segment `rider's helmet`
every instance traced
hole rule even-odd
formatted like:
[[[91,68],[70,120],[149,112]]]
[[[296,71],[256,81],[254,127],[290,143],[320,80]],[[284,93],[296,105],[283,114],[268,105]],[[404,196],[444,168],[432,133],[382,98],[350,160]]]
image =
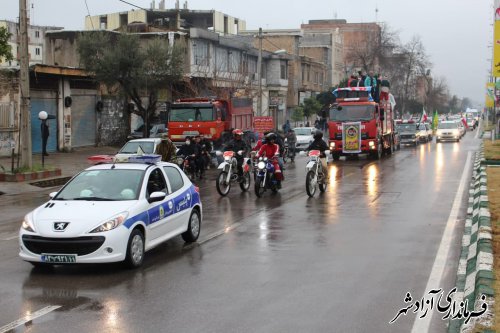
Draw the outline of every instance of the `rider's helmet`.
[[[323,132],[320,130],[316,130],[313,135],[313,138],[316,139],[322,139],[323,137]]]
[[[234,129],[232,132],[232,133],[234,137],[234,138],[238,139],[241,138],[242,134],[243,136],[243,131],[239,129]]]
[[[276,140],[276,134],[271,132],[272,133],[269,133],[265,136],[267,144],[268,143],[274,143]]]

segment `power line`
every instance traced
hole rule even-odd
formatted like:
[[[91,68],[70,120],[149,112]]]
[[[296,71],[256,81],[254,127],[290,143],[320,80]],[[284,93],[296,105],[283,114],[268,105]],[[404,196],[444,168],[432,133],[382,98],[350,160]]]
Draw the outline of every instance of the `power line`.
[[[94,25],[93,27],[93,22],[92,17],[90,13],[89,8],[87,2],[87,0],[84,0],[87,10],[89,19],[90,19],[91,25],[93,30],[95,30]]]
[[[131,3],[124,0],[117,0],[119,1],[127,4],[132,6],[143,10],[148,10],[144,8]]]

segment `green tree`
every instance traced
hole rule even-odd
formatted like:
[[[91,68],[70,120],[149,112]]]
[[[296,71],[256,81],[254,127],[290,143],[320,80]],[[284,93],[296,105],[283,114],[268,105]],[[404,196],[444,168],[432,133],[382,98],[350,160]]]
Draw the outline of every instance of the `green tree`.
[[[324,92],[322,92],[316,96],[316,99],[320,102],[322,106],[328,106],[333,103],[334,103],[336,99],[333,94],[333,91],[338,87],[331,87],[330,90],[328,90]]]
[[[0,59],[4,58],[3,59],[8,62],[13,60],[13,56],[11,51],[11,47],[8,43],[9,38],[13,35],[12,34],[8,32],[6,28],[4,27],[0,27]]]
[[[116,35],[104,32],[83,33],[79,38],[78,49],[81,64],[85,70],[93,74],[97,81],[110,87],[118,84],[126,95],[134,102],[137,107],[133,112],[142,118],[145,124],[144,129],[144,136],[149,137],[149,124],[156,111],[159,90],[181,79],[183,72],[184,48],[180,46],[169,46],[168,40],[159,38],[143,43],[137,35],[123,34]],[[147,103],[143,103],[141,96],[147,96]]]
[[[296,107],[293,112],[291,116],[292,121],[296,122],[295,123],[295,126],[297,126],[297,122],[303,120],[304,116],[303,109],[303,105]]]
[[[321,103],[314,97],[310,97],[312,98],[308,98],[304,99],[303,106],[303,113],[305,118],[308,119],[313,115],[317,115],[321,111],[322,107]]]

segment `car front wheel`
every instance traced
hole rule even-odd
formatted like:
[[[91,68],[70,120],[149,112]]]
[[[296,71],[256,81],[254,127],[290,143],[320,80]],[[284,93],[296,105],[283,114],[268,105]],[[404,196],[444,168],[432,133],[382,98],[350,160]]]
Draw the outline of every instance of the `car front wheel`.
[[[125,260],[125,264],[130,268],[136,268],[142,265],[144,257],[144,236],[142,232],[138,229],[134,229],[130,235],[127,248],[127,255]]]

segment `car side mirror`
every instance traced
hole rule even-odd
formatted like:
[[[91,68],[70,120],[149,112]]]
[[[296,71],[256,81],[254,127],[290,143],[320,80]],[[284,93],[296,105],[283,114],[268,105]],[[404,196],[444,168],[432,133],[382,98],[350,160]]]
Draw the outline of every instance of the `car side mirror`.
[[[148,200],[149,203],[157,202],[162,201],[165,199],[166,195],[166,193],[158,191],[159,192],[153,192],[150,196]]]
[[[49,195],[50,199],[52,199],[56,196],[58,192],[57,191],[55,192],[51,192]]]

